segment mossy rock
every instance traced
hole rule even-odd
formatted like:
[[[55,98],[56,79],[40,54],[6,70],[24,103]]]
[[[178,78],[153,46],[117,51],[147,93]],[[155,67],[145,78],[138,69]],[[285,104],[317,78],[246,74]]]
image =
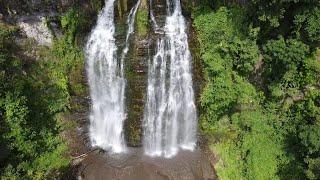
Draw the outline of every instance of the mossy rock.
[[[142,136],[141,121],[138,115],[134,113],[131,113],[130,116],[132,117],[128,117],[127,123],[126,121],[125,124],[125,133],[126,141],[128,145],[128,146],[132,147],[136,147],[141,146],[142,140]]]
[[[140,8],[139,8],[137,13],[136,16],[136,24],[138,36],[143,38],[144,36],[145,38],[148,33],[149,28],[148,17],[148,10]]]

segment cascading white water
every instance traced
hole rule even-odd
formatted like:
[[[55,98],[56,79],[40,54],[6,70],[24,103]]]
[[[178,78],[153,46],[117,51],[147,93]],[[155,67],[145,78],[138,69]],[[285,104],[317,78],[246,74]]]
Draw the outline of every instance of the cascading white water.
[[[122,52],[121,59],[121,65],[124,65],[124,60],[129,50],[129,45],[130,45],[129,41],[130,35],[134,32],[134,28],[135,16],[140,3],[140,0],[138,0],[135,6],[131,9],[129,14],[128,17],[127,22],[128,26],[128,30],[126,35],[126,39],[125,46]],[[123,70],[123,67],[122,68]]]
[[[196,109],[194,101],[194,96],[190,64],[192,59],[188,45],[188,39],[186,31],[186,25],[185,20],[181,12],[180,0],[167,0],[167,15],[164,29],[165,33],[165,37],[158,40],[156,55],[149,60],[148,73],[148,79],[147,100],[144,117],[144,148],[147,155],[154,156],[164,156],[169,158],[177,154],[179,148],[190,150],[194,150],[196,143],[196,138],[197,122]]]
[[[161,156],[163,151],[162,141],[164,121],[166,117],[167,103],[166,79],[167,69],[167,57],[165,56],[164,41],[163,39],[159,39],[157,43],[157,52],[153,59],[149,59],[148,68],[148,79],[147,100],[144,118],[144,124],[145,122],[144,131],[144,145],[145,151],[148,155],[153,156]]]
[[[153,25],[153,27],[155,30],[158,29],[158,25],[156,21],[154,16],[154,12],[152,8],[151,9],[153,1],[153,0],[149,0],[150,13],[150,17]]]
[[[118,60],[116,53],[117,48],[115,42],[114,35],[115,31],[114,16],[114,0],[105,0],[105,6],[98,17],[97,24],[91,33],[86,46],[87,72],[90,88],[90,92],[92,103],[90,118],[90,128],[89,130],[92,146],[97,146],[115,153],[120,153],[125,151],[126,147],[123,135],[123,122],[126,118],[125,105],[125,88],[126,82],[124,76],[124,60],[129,48],[129,36],[133,33],[134,21],[139,1],[135,7],[130,12],[128,19],[128,28],[125,47],[122,53],[120,63]]]

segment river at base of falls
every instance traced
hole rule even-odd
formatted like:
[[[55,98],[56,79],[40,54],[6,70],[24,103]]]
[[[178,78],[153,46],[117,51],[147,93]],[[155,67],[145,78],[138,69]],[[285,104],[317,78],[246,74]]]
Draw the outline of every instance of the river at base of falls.
[[[142,148],[133,148],[128,150],[131,153],[119,155],[109,155],[106,153],[102,153],[96,152],[91,154],[83,161],[77,178],[95,180],[103,179],[114,180],[180,180],[199,180],[204,179],[208,180],[217,178],[213,169],[214,158],[210,154],[206,153],[199,149],[195,150],[194,152],[186,151],[181,151],[174,157],[170,159],[160,157],[154,158],[144,155]]]

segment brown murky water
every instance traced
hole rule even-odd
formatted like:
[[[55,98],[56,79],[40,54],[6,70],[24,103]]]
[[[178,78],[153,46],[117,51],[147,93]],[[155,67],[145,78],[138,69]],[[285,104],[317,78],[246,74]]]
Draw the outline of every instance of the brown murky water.
[[[205,153],[199,149],[193,152],[187,151],[183,151],[173,158],[169,159],[159,157],[153,158],[143,155],[141,148],[131,148],[128,154],[122,155],[108,155],[105,153],[96,152],[91,154],[82,162],[82,166],[79,170],[79,174],[78,179],[93,180],[203,180],[217,179],[213,167],[211,166],[213,158],[210,154]]]

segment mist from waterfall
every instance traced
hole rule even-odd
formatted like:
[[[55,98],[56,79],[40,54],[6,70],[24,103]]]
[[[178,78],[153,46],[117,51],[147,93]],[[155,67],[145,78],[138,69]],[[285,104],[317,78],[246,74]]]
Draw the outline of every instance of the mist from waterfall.
[[[123,135],[123,123],[126,117],[125,100],[125,91],[126,81],[124,75],[124,61],[129,49],[129,39],[134,30],[134,21],[138,6],[140,1],[133,7],[129,14],[127,22],[128,26],[128,29],[126,37],[126,43],[121,55],[120,61],[116,54],[117,48],[114,36],[115,32],[114,13],[114,6],[115,0],[105,0],[105,6],[98,17],[97,23],[90,35],[85,49],[86,55],[86,67],[90,89],[90,94],[92,102],[90,117],[90,125],[89,130],[92,146],[97,146],[108,151],[115,153],[126,152],[126,144]]]
[[[186,31],[186,23],[181,11],[180,0],[167,0],[167,15],[164,30],[166,36],[158,38],[156,53],[153,58],[150,58],[148,66],[148,78],[147,99],[144,116],[144,149],[146,154],[150,156],[163,156],[169,158],[177,154],[179,149],[192,150],[195,148],[196,144],[197,119],[192,80],[191,69],[191,62],[192,58],[188,46],[188,39]]]

